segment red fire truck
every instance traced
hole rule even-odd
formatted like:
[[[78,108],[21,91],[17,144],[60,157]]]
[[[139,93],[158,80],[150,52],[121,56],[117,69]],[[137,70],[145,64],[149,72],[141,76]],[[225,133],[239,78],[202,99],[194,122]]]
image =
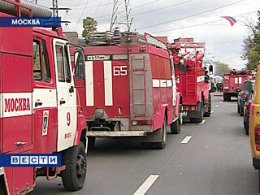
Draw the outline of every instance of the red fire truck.
[[[244,81],[253,79],[253,73],[251,73],[251,71],[246,69],[238,70],[232,69],[234,70],[230,70],[229,72],[224,75],[223,84],[223,97],[224,101],[230,101],[232,96],[237,97],[239,92],[240,90],[241,92],[241,88],[244,82]]]
[[[85,183],[86,169],[86,131],[85,118],[80,112],[76,96],[76,91],[71,70],[68,43],[60,28],[52,29],[34,28],[28,27],[18,28],[9,27],[5,28],[0,28],[0,91],[1,94],[0,103],[1,110],[0,115],[0,154],[62,154],[62,167],[51,167],[47,168],[37,167],[0,167],[0,195],[26,194],[33,190],[37,176],[44,176],[49,180],[56,178],[58,175],[62,177],[63,184],[66,190],[73,191],[81,189]],[[26,16],[45,17],[51,16],[52,12],[48,9],[26,2],[3,0],[0,3],[0,17]],[[78,52],[77,56],[83,58],[83,53]]]
[[[195,42],[193,38],[178,38],[180,39],[175,39],[173,43],[169,44],[168,47],[171,52],[173,56],[175,73],[177,80],[177,90],[182,94],[182,99],[183,111],[187,113],[187,117],[193,122],[200,122],[203,120],[203,116],[209,117],[211,114],[211,96],[209,92],[210,88],[209,79],[208,73],[212,73],[213,69],[212,66],[207,67],[203,67],[203,59],[204,55],[205,43],[201,43]]]
[[[94,145],[96,137],[139,137],[144,145],[161,149],[165,147],[166,141],[166,131],[169,126],[172,133],[180,133],[181,117],[180,112],[181,108],[179,95],[176,91],[174,70],[165,44],[148,34],[143,35],[136,33],[124,33],[116,40],[116,45],[113,38],[109,39],[107,34],[96,33],[97,41],[90,41],[88,46],[84,48],[86,63],[80,67],[75,66],[75,83],[79,91],[81,103],[83,105],[83,112],[86,118],[89,131],[87,133],[90,147]],[[102,37],[108,41],[102,41],[97,38]]]

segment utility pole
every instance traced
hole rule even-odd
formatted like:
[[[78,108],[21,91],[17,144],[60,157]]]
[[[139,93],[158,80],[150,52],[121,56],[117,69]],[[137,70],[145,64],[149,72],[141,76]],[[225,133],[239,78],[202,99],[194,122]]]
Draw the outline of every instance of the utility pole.
[[[59,17],[59,10],[62,10],[67,12],[72,9],[68,8],[60,8],[58,5],[58,0],[53,0],[53,7],[51,8],[53,11],[53,17]],[[61,22],[66,24],[64,25],[67,25],[72,22],[68,21],[62,21]]]
[[[118,28],[122,30],[120,31],[124,30],[128,32],[130,32],[133,18],[131,16],[130,0],[114,0],[113,10],[111,18],[110,29],[110,31],[112,31],[116,28]]]
[[[53,0],[53,17],[58,17],[58,13],[59,9],[58,4],[58,0]]]

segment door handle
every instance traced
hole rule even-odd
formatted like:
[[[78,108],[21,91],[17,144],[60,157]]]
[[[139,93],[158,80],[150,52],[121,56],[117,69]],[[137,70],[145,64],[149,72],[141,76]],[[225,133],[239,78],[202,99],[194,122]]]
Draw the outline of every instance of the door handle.
[[[35,105],[35,107],[42,106],[42,102],[40,100],[36,100]]]
[[[27,144],[27,142],[23,142],[19,141],[21,142],[16,142],[17,147],[18,146],[22,146]]]
[[[60,105],[65,104],[67,102],[64,100],[60,100]]]
[[[73,93],[74,91],[74,87],[72,85],[69,90],[69,93]]]

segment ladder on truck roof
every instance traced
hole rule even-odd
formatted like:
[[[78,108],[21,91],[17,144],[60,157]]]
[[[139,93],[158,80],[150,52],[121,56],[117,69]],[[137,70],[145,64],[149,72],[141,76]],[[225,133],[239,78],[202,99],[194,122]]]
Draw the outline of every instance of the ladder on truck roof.
[[[136,58],[132,57],[131,60],[131,97],[132,101],[131,110],[131,116],[135,119],[146,119],[148,116],[147,111],[147,107],[146,88],[146,75],[145,77],[146,71],[145,56],[141,57],[143,58]]]

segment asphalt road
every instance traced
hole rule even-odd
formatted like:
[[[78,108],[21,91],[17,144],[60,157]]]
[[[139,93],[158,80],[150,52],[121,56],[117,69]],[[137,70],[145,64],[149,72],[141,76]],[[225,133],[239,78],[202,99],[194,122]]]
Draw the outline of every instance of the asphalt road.
[[[163,150],[154,150],[142,149],[138,144],[132,143],[126,143],[121,140],[107,139],[103,139],[97,140],[95,148],[88,153],[88,174],[85,186],[81,191],[75,192],[64,192],[61,179],[56,179],[50,182],[46,181],[45,178],[38,178],[35,189],[32,195],[68,195],[133,195],[142,194],[142,191],[147,191],[146,195],[254,195],[258,194],[258,172],[253,169],[250,151],[249,138],[245,134],[243,127],[243,120],[236,112],[236,101],[228,102],[223,102],[221,96],[214,96],[212,101],[214,113],[202,124],[185,123],[182,127],[182,132],[178,135],[167,134],[167,147]],[[189,142],[185,143],[180,143],[184,140]],[[185,138],[187,136],[191,136],[191,138]]]

